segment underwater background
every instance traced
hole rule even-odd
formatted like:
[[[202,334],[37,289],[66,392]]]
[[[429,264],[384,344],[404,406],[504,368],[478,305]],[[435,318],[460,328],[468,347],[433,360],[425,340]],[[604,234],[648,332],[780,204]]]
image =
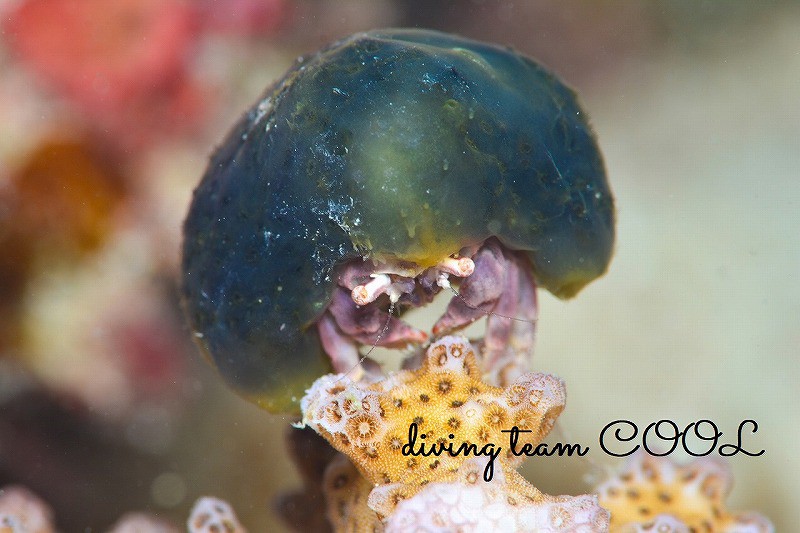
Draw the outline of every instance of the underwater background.
[[[560,301],[541,290],[534,370],[559,375],[567,384],[567,406],[548,441],[578,442],[593,448],[586,458],[530,460],[521,471],[541,489],[550,494],[581,494],[618,461],[600,452],[597,437],[607,422],[626,418],[640,425],[668,418],[682,426],[701,419],[712,420],[732,440],[742,419],[758,421],[758,433],[745,436],[748,449],[767,451],[760,457],[730,457],[735,482],[728,508],[758,510],[783,531],[800,522],[793,496],[800,493],[800,392],[800,179],[800,6],[795,2],[563,2],[328,0],[114,0],[5,0],[0,9],[0,486],[24,485],[52,506],[60,531],[104,531],[129,511],[147,511],[182,525],[197,497],[211,493],[232,503],[243,525],[253,531],[281,529],[275,499],[301,485],[283,442],[291,418],[267,414],[230,392],[196,352],[179,306],[177,288],[181,224],[210,153],[238,117],[298,57],[353,32],[382,27],[426,27],[512,47],[544,63],[576,90],[599,139],[618,212],[616,253],[608,272],[573,300]],[[429,324],[435,310],[413,320]]]

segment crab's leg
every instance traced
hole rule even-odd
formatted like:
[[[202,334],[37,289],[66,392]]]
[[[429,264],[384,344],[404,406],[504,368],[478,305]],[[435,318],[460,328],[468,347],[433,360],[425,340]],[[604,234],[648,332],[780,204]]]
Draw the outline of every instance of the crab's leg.
[[[347,373],[352,371],[356,371],[356,375],[352,379],[359,379],[363,374],[363,369],[359,363],[361,358],[357,344],[348,336],[343,333],[337,326],[334,318],[327,310],[317,323],[318,331],[323,348],[330,358],[335,373]]]
[[[409,325],[397,318],[387,315],[386,311],[375,305],[358,306],[352,299],[350,294],[346,289],[339,287],[334,292],[328,311],[333,317],[339,329],[354,341],[366,345],[374,345],[390,347],[403,347],[409,344],[421,343],[427,340],[426,333]]]
[[[392,281],[389,275],[385,274],[372,274],[372,280],[365,284],[357,285],[351,292],[351,298],[357,305],[362,306],[375,301],[380,295],[385,293],[391,289]]]
[[[505,269],[505,260],[502,249],[497,243],[489,242],[477,251],[472,258],[474,266],[473,272],[460,283],[460,296],[454,296],[451,300],[445,313],[436,323],[433,328],[434,335],[441,335],[465,327],[476,320],[485,316],[491,312],[504,290],[507,273]]]
[[[454,275],[460,277],[468,277],[474,272],[475,266],[474,261],[468,257],[462,257],[458,258],[447,258],[437,264],[435,268],[439,271]]]
[[[524,257],[509,251],[504,256],[507,275],[502,293],[493,312],[487,319],[487,327],[482,346],[484,372],[492,375],[492,381],[499,385],[504,386],[512,382],[520,375],[530,371],[530,362],[533,351],[538,310],[536,296],[536,286],[532,274],[531,266]]]

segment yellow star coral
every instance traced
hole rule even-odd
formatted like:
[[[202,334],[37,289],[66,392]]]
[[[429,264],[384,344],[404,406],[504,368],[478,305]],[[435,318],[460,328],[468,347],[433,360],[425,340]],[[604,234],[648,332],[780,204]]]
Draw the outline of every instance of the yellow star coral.
[[[545,374],[525,374],[505,389],[488,385],[482,381],[472,346],[464,337],[446,337],[430,345],[420,369],[400,371],[372,384],[354,382],[344,374],[323,376],[314,383],[302,401],[303,421],[324,437],[338,450],[349,456],[367,480],[374,484],[402,483],[406,488],[402,497],[409,497],[429,482],[452,480],[464,460],[479,455],[491,458],[483,475],[490,477],[494,460],[508,472],[523,460],[511,454],[508,430],[515,426],[527,432],[520,433],[516,448],[518,452],[528,443],[535,447],[549,432],[565,404],[565,388],[561,379]],[[441,454],[410,454],[425,449],[445,449]]]
[[[620,533],[657,531],[666,533],[709,532],[765,533],[775,531],[766,518],[756,513],[732,513],[726,510],[724,500],[732,487],[732,478],[726,463],[706,458],[698,459],[685,466],[678,466],[665,457],[655,457],[638,451],[628,461],[620,474],[602,483],[597,489],[601,505],[611,511],[611,531]]]

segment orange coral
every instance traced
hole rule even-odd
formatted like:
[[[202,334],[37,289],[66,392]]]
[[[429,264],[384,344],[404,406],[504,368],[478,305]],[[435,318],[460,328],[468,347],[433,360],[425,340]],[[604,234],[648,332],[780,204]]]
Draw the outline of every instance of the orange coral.
[[[9,181],[9,187],[2,199],[8,206],[0,219],[9,227],[0,236],[0,242],[17,241],[23,246],[36,246],[38,254],[58,257],[65,253],[83,253],[95,251],[106,242],[114,227],[114,219],[127,193],[124,178],[116,163],[95,148],[88,139],[67,139],[53,138],[42,141]]]
[[[521,433],[517,450],[525,443],[538,444],[547,434],[565,405],[565,389],[562,381],[554,376],[542,374],[524,374],[506,390],[483,383],[471,344],[463,337],[445,337],[429,347],[421,369],[395,373],[383,380],[369,385],[354,382],[345,375],[328,375],[317,380],[303,400],[304,423],[316,430],[338,450],[348,455],[366,478],[374,484],[403,483],[411,489],[433,481],[450,479],[469,455],[494,456],[500,464],[516,467],[522,459],[513,455],[507,445],[510,436],[502,431],[515,426],[531,433]],[[444,447],[444,454],[426,456],[408,454],[412,423],[417,429],[414,450]]]
[[[732,513],[726,510],[724,500],[732,487],[732,477],[726,464],[707,458],[698,459],[685,466],[678,466],[665,457],[655,457],[638,451],[628,461],[620,474],[602,483],[597,489],[601,504],[611,511],[611,532],[657,531],[666,533],[691,532],[722,532],[757,533],[773,531],[773,527],[766,518],[755,513]]]

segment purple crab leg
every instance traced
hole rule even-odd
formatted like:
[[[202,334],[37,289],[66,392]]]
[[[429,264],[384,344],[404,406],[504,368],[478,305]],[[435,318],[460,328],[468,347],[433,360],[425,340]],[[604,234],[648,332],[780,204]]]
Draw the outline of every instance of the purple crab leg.
[[[474,270],[471,275],[463,280],[460,285],[460,296],[454,296],[451,300],[445,313],[434,326],[432,332],[437,336],[462,328],[485,316],[492,311],[504,289],[507,274],[502,250],[496,242],[489,242],[478,250],[472,258],[474,263]]]
[[[356,342],[367,345],[373,345],[392,347],[403,347],[408,344],[418,344],[426,341],[428,337],[426,333],[407,324],[398,318],[387,316],[386,311],[377,306],[369,305],[359,306],[352,300],[351,295],[347,290],[339,287],[335,291],[328,309],[328,313],[333,316],[338,328]]]
[[[318,329],[320,340],[324,350],[330,357],[333,369],[335,373],[346,373],[360,366],[360,362],[361,356],[358,349],[358,345],[348,336],[343,333],[339,329],[333,316],[326,311],[316,325]]]
[[[512,382],[520,375],[530,371],[530,363],[534,347],[536,323],[538,312],[535,283],[530,265],[525,258],[518,254],[510,253],[505,255],[506,275],[505,286],[492,314],[487,318],[487,327],[482,346],[484,372],[492,376],[491,380],[502,386]]]

